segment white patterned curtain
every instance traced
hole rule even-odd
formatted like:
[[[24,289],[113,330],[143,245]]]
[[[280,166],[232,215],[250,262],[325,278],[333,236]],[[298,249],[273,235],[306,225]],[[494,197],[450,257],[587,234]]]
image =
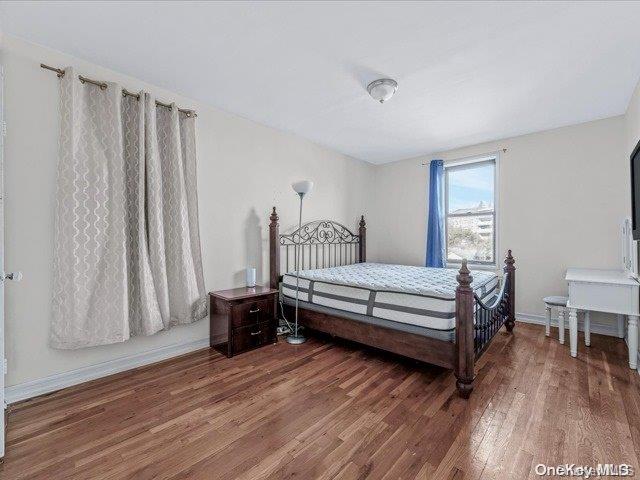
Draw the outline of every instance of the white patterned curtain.
[[[71,68],[67,68],[61,82],[61,127],[56,206],[54,260],[54,289],[51,346],[68,349],[121,342],[133,335],[150,335],[175,325],[194,322],[206,316],[206,306],[199,237],[196,184],[195,119],[173,108],[157,107],[153,97],[142,91],[138,98],[122,95],[122,87],[109,82],[104,90],[94,84],[81,84]]]

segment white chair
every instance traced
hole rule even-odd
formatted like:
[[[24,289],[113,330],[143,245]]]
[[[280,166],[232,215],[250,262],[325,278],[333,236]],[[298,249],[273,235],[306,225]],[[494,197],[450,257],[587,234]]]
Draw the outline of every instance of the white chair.
[[[558,311],[559,344],[564,344],[565,340],[565,327],[564,323],[565,317],[565,312],[567,308],[568,297],[560,296],[550,296],[543,299],[546,309],[546,313],[545,332],[546,336],[550,336],[550,327],[552,308],[556,307]],[[590,318],[589,311],[583,311],[584,321],[584,327],[585,345],[590,347]]]
[[[564,323],[566,306],[568,301],[568,297],[560,296],[548,296],[543,299],[546,309],[546,315],[545,332],[546,336],[550,336],[550,328],[552,308],[556,307],[558,311],[558,318],[559,340],[560,344],[564,344],[565,340],[565,328]]]

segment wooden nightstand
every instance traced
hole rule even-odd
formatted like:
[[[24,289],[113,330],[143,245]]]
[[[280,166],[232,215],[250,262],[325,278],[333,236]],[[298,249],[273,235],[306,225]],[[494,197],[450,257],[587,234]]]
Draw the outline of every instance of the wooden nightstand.
[[[277,325],[276,306],[278,290],[260,286],[252,288],[244,287],[214,292],[209,292],[210,302],[210,346],[229,357],[277,341],[276,332]]]

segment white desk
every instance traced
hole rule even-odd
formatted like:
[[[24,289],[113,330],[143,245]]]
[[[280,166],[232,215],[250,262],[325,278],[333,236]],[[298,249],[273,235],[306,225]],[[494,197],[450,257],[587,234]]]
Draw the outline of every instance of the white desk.
[[[608,270],[569,268],[566,274],[566,280],[569,286],[569,299],[567,305],[569,310],[570,352],[573,357],[577,356],[577,310],[595,311],[618,314],[618,334],[622,338],[624,334],[623,329],[623,320],[626,315],[628,319],[628,331],[629,365],[631,369],[637,369],[638,337],[638,317],[640,313],[640,283],[636,279],[629,276],[628,272],[621,270]]]

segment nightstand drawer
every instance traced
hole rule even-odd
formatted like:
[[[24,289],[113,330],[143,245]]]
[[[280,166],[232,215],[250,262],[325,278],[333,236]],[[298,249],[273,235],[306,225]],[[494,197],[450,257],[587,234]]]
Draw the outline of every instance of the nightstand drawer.
[[[234,328],[232,332],[232,348],[234,353],[238,353],[256,348],[266,344],[275,342],[276,336],[276,326],[274,321],[266,321],[264,322],[248,326]]]
[[[233,289],[210,292],[210,346],[229,357],[237,353],[259,347],[263,345],[276,342],[276,329],[277,325],[276,310],[277,290],[261,286],[254,287],[241,287]]]
[[[236,327],[251,326],[270,320],[274,317],[273,306],[273,297],[267,297],[243,302],[232,306],[231,319],[231,325],[234,329]]]

